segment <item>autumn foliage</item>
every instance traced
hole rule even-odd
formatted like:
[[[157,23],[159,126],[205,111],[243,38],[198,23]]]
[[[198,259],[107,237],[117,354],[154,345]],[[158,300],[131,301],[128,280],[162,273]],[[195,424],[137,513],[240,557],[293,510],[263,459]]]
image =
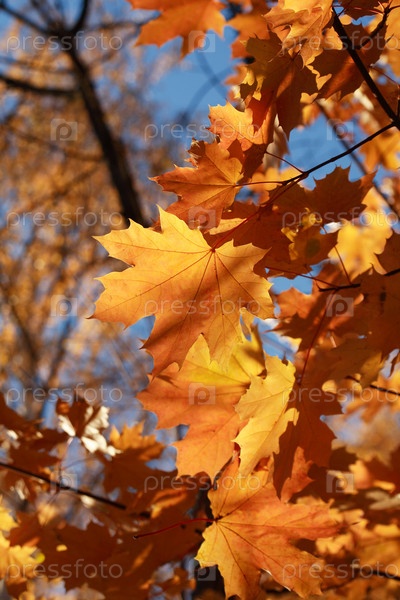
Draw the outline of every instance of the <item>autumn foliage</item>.
[[[62,430],[40,430],[3,404],[3,427],[24,437],[24,446],[9,451],[9,464],[22,467],[35,456],[35,471],[45,479],[28,484],[28,494],[34,496],[58,460],[51,451],[74,436],[103,468],[103,496],[110,503],[81,494],[83,517],[78,525],[32,514],[2,512],[1,569],[6,574],[8,565],[32,563],[18,578],[7,577],[7,586],[14,598],[34,598],[31,585],[36,576],[63,577],[62,565],[73,565],[64,580],[67,589],[83,588],[97,599],[181,598],[182,591],[196,588],[193,556],[200,565],[197,575],[208,595],[197,590],[193,597],[220,598],[216,583],[223,581],[226,599],[259,600],[275,597],[398,598],[400,587],[399,369],[400,293],[399,91],[400,4],[390,1],[278,0],[235,0],[236,14],[227,16],[227,4],[211,0],[129,0],[134,9],[157,9],[159,14],[143,26],[136,44],[162,44],[179,35],[182,39],[182,55],[202,47],[211,31],[221,35],[228,24],[239,33],[231,48],[237,69],[229,81],[232,91],[226,105],[209,108],[213,142],[193,140],[187,165],[154,177],[158,185],[175,196],[168,208],[159,208],[159,220],[147,228],[133,221],[127,229],[113,230],[97,239],[122,267],[99,278],[104,287],[92,317],[128,327],[146,317],[154,317],[151,333],[143,346],[154,362],[147,386],[137,395],[145,410],[156,413],[158,429],[177,428],[176,471],[164,472],[157,463],[166,451],[155,435],[143,435],[142,424],[105,434],[104,406],[91,407],[80,400],[56,405]],[[313,132],[312,167],[301,171],[289,159],[292,130]],[[93,576],[76,567],[79,559],[98,568]],[[358,178],[341,161],[349,157],[357,163]],[[10,486],[21,479],[21,473],[10,470],[7,475]],[[320,161],[320,147],[330,158]]]

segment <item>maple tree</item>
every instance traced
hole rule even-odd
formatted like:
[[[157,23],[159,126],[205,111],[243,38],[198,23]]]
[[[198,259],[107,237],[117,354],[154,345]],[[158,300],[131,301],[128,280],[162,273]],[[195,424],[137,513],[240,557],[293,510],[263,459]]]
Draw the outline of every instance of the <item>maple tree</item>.
[[[49,591],[60,582],[78,598],[139,598],[180,598],[192,589],[195,598],[220,598],[221,583],[226,598],[266,600],[273,593],[285,598],[398,597],[400,586],[399,420],[399,177],[399,19],[400,4],[392,1],[239,0],[227,4],[211,0],[130,0],[133,9],[158,10],[142,27],[135,44],[162,44],[180,35],[182,55],[207,47],[207,35],[222,34],[226,24],[238,32],[231,51],[237,60],[227,104],[210,108],[211,142],[193,140],[188,164],[152,178],[166,191],[177,196],[150,228],[137,221],[96,238],[112,257],[127,265],[100,277],[103,288],[88,328],[99,321],[130,326],[146,317],[153,317],[153,328],[142,346],[154,365],[138,398],[145,410],[156,414],[158,430],[176,428],[176,468],[163,470],[169,449],[141,423],[108,431],[107,408],[75,396],[73,402],[56,401],[57,429],[38,427],[38,419],[21,416],[1,398],[5,474],[2,483],[19,490],[25,502],[33,506],[50,486],[62,498],[74,497],[74,521],[47,502],[42,510],[1,511],[0,569],[12,598],[40,598],[40,582]],[[101,478],[94,490],[80,484],[62,492],[63,457],[72,439]],[[304,170],[294,166],[289,153],[294,130],[300,135],[313,131],[312,163]],[[350,157],[360,173],[356,179],[341,162]],[[319,161],[318,149],[322,144],[329,157]]]

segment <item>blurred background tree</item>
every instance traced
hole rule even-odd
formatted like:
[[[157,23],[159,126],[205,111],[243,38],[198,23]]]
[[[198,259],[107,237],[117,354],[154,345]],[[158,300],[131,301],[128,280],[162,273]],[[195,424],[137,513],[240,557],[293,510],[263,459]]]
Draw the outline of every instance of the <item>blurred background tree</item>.
[[[87,445],[59,430],[59,417],[68,402],[79,399],[92,409],[96,432],[112,424],[119,429],[144,419],[146,433],[156,422],[143,412],[134,394],[147,383],[146,373],[151,370],[150,357],[138,347],[148,334],[150,323],[140,323],[120,335],[123,327],[85,318],[90,316],[102,286],[93,280],[108,271],[124,268],[119,261],[112,263],[93,236],[102,236],[114,228],[126,228],[129,218],[147,227],[158,215],[156,204],[167,205],[169,196],[147,178],[171,169],[174,163],[185,158],[183,135],[172,135],[169,127],[159,136],[162,106],[151,89],[180,60],[179,44],[173,44],[164,52],[149,53],[147,49],[133,46],[141,26],[150,14],[134,13],[126,0],[10,0],[0,2],[0,74],[1,222],[0,289],[2,310],[0,316],[0,390],[5,398],[0,407],[0,464],[10,463],[55,480],[60,476],[64,487],[83,488],[104,497],[104,464],[94,455],[105,439],[96,433]],[[79,496],[73,493],[55,494],[58,488],[0,467],[0,492],[5,506],[13,514],[26,512],[51,528],[66,518],[83,527],[89,519]],[[213,78],[206,61],[200,59],[206,81],[187,108],[177,107],[176,120],[196,136],[195,113],[205,93],[214,86],[225,96],[221,78]],[[22,428],[23,443],[9,435],[7,406],[35,424],[35,432]],[[46,584],[39,581],[34,597],[44,597]],[[0,588],[0,599],[10,597],[4,588]],[[165,454],[163,464],[173,466]],[[42,434],[45,441],[37,446]]]
[[[104,234],[112,228],[124,228],[128,217],[145,225],[156,215],[157,188],[146,181],[148,176],[163,169],[163,162],[170,153],[171,143],[160,137],[150,143],[142,136],[146,126],[154,121],[156,108],[145,93],[153,81],[172,64],[173,56],[159,55],[153,64],[144,64],[142,50],[132,47],[138,29],[127,3],[95,0],[42,2],[27,2],[0,3],[0,10],[3,33],[0,50],[2,202],[0,210],[3,222],[0,290],[3,304],[1,355],[1,382],[9,403],[23,411],[27,417],[51,419],[57,394],[53,389],[90,389],[93,396],[104,390],[101,400],[110,407],[119,395],[118,413],[126,401],[132,406],[132,396],[145,378],[144,357],[133,351],[135,331],[121,339],[116,334],[116,328],[80,318],[90,314],[97,289],[92,279],[102,273],[104,253],[91,236]],[[111,399],[110,392],[115,386],[118,390]]]
[[[124,228],[130,218],[146,226],[155,216],[160,193],[147,177],[172,166],[167,158],[179,152],[178,145],[162,137],[146,140],[144,133],[148,124],[155,122],[157,106],[149,97],[150,86],[177,60],[173,53],[158,55],[151,64],[143,59],[143,50],[133,47],[140,23],[134,22],[128,3],[102,0],[83,0],[79,2],[30,0],[25,2],[0,3],[0,21],[3,35],[0,45],[0,87],[2,99],[0,108],[2,201],[0,206],[2,247],[0,277],[1,313],[0,381],[6,404],[28,419],[37,419],[39,429],[56,426],[56,401],[69,401],[74,397],[109,408],[110,420],[118,426],[139,420],[143,415],[134,393],[145,384],[149,363],[146,354],[138,350],[140,333],[145,337],[143,328],[132,328],[122,336],[117,335],[121,328],[86,319],[93,311],[93,302],[101,286],[93,280],[107,270],[105,253],[92,236],[105,234],[112,228]],[[85,459],[77,470],[79,482],[96,488],[100,470],[89,466],[81,448],[68,444],[63,450],[63,458]],[[26,491],[12,485],[7,501],[19,508]],[[4,494],[10,486],[9,473],[0,470],[0,488]],[[1,459],[6,459],[11,446],[3,439]]]

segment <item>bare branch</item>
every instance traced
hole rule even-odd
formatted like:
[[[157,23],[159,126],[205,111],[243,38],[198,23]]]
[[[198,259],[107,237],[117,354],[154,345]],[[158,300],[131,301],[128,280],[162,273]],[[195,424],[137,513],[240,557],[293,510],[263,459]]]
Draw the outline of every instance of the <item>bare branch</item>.
[[[28,18],[26,15],[23,15],[6,5],[5,0],[0,0],[0,9],[4,10],[8,15],[12,16],[25,25],[35,30],[36,30],[44,35],[50,35],[51,32],[46,29],[42,27],[37,23]]]
[[[21,90],[43,95],[64,96],[70,97],[77,95],[77,90],[72,88],[70,89],[66,89],[47,87],[39,87],[32,83],[16,79],[0,73],[0,81],[9,86]]]
[[[72,35],[76,34],[76,33],[84,28],[89,9],[89,0],[82,0],[82,4],[80,13],[73,27],[69,30]]]

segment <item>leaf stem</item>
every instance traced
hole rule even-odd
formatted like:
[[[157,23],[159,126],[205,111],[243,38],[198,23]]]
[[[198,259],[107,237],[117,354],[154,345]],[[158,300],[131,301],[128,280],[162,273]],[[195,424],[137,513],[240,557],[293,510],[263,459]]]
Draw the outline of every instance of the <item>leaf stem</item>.
[[[175,528],[196,522],[204,522],[211,523],[215,522],[215,519],[197,517],[199,518],[196,518],[184,520],[157,530],[136,535],[132,536],[136,540],[145,537],[158,534]]]

